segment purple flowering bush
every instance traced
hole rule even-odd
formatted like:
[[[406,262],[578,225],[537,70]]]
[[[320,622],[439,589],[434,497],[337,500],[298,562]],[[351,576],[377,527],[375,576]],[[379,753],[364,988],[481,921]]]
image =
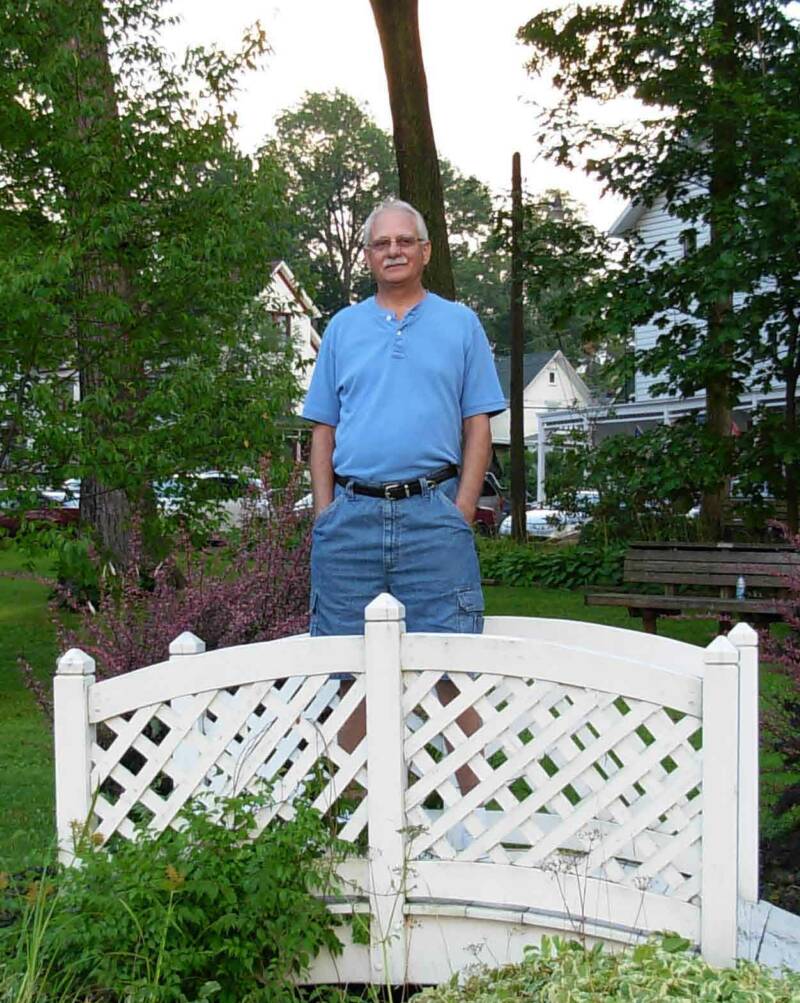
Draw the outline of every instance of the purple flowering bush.
[[[762,685],[761,796],[762,810],[761,828],[764,893],[765,897],[791,911],[800,911],[800,752],[800,570],[793,568],[786,577],[787,595],[781,603],[783,623],[774,630],[761,630],[760,644],[762,661],[780,668],[781,676],[766,674]],[[787,541],[800,551],[800,536],[787,536]]]
[[[784,579],[788,594],[781,604],[782,618],[788,629],[785,633],[774,634],[764,630],[761,637],[763,657],[767,660],[781,666],[785,673],[800,687],[800,569],[793,565]],[[787,535],[786,539],[796,551],[800,551],[800,535],[794,536]]]
[[[96,659],[98,679],[112,677],[167,658],[169,643],[183,631],[190,631],[205,641],[207,650],[277,638],[305,631],[308,625],[310,530],[308,513],[294,511],[297,482],[296,475],[284,490],[270,492],[269,513],[256,515],[255,505],[249,506],[241,532],[232,533],[222,547],[200,550],[185,536],[176,549],[152,571],[144,572],[142,537],[139,527],[133,527],[132,559],[126,568],[102,576],[98,603],[79,605],[66,594],[59,596],[77,611],[79,618],[77,628],[59,626],[60,648],[79,647]]]

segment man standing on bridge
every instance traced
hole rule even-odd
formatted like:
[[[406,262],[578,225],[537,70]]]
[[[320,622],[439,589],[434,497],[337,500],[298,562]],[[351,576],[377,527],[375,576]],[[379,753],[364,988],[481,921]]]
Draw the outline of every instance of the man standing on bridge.
[[[421,280],[432,250],[423,217],[409,203],[391,200],[378,205],[366,221],[364,235],[366,259],[377,284],[377,294],[336,314],[326,329],[302,416],[314,422],[310,463],[315,516],[311,564],[311,634],[316,636],[362,633],[364,607],[380,592],[389,592],[404,604],[409,631],[481,633],[483,624],[483,597],[471,523],[491,454],[489,417],[506,409],[486,335],[472,310],[426,291]],[[439,688],[440,699],[447,703],[457,691],[447,680]]]

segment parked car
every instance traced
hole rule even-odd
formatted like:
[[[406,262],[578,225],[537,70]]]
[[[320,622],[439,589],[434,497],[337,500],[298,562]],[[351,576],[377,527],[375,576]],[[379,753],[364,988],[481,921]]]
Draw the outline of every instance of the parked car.
[[[573,513],[551,508],[531,508],[526,511],[526,524],[527,536],[545,539],[558,539],[576,532],[588,521],[588,516],[581,513]],[[512,518],[509,514],[501,523],[499,529],[499,534],[503,536],[510,536],[512,529]]]
[[[485,535],[492,535],[496,534],[503,519],[505,504],[505,499],[499,482],[493,473],[487,472],[482,487],[480,496],[477,502],[476,511],[473,524],[477,531]]]
[[[67,479],[61,487],[57,488],[49,488],[41,492],[42,497],[52,503],[68,509],[79,509],[80,505],[81,479]]]
[[[179,513],[190,504],[199,506],[207,510],[217,510],[224,525],[238,527],[242,525],[247,505],[252,504],[255,515],[266,515],[269,509],[269,498],[259,479],[245,478],[215,470],[192,474],[184,479],[172,478],[154,485],[157,503],[162,512],[169,515]]]
[[[313,511],[313,494],[310,492],[301,497],[293,506],[293,511],[297,514],[311,514]]]
[[[0,530],[4,531],[6,535],[13,536],[17,534],[23,521],[30,524],[62,526],[68,526],[77,524],[79,520],[79,512],[77,508],[69,508],[55,502],[44,492],[38,492],[37,497],[37,504],[30,508],[21,508],[14,504],[3,504],[0,508]]]

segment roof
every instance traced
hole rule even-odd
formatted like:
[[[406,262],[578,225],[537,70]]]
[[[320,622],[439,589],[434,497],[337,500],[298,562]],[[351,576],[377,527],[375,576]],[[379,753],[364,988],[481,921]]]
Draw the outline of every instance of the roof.
[[[630,202],[611,226],[608,232],[610,236],[618,237],[635,228],[648,206],[643,200],[635,200]]]
[[[553,358],[557,353],[557,349],[523,355],[523,386],[527,387],[539,373]],[[495,357],[495,366],[504,396],[508,399],[510,395],[510,382],[511,360],[510,355]]]
[[[273,260],[270,264],[270,275],[274,278],[278,273],[291,294],[308,315],[314,319],[318,319],[322,316],[320,311],[297,281],[289,266],[284,260]]]

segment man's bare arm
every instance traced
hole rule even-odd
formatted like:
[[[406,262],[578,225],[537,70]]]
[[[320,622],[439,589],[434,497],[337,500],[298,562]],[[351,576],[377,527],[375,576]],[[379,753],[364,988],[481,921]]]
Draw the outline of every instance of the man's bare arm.
[[[484,413],[463,419],[463,449],[461,474],[456,503],[468,523],[472,523],[474,517],[477,501],[480,496],[483,483],[491,458],[491,437],[489,416]]]
[[[334,473],[332,459],[335,442],[335,427],[320,423],[315,423],[312,432],[310,459],[311,482],[315,517],[332,502],[334,493]]]

